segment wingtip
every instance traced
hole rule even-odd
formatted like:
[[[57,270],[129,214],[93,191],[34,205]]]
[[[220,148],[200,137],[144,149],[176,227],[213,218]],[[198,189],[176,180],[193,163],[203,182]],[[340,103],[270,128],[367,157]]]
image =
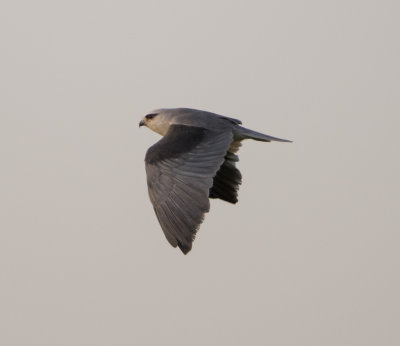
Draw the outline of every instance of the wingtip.
[[[184,255],[186,255],[190,252],[192,248],[192,244],[188,245],[183,245],[185,244],[178,243],[178,246],[180,250],[181,250]]]

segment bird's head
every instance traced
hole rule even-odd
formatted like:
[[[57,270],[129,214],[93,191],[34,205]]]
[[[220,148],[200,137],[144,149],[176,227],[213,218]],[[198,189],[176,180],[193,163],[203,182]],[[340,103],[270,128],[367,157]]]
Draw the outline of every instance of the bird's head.
[[[163,136],[167,133],[170,125],[173,112],[169,109],[160,109],[152,111],[143,117],[139,124],[139,127],[146,126],[155,132]]]

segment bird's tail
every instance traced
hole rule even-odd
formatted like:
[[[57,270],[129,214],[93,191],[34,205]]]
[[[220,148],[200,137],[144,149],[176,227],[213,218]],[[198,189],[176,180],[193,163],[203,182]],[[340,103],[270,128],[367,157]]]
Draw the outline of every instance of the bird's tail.
[[[275,137],[251,130],[241,126],[236,128],[235,131],[235,135],[239,137],[241,139],[251,139],[259,141],[269,142],[271,141],[288,142],[292,142],[292,141]]]

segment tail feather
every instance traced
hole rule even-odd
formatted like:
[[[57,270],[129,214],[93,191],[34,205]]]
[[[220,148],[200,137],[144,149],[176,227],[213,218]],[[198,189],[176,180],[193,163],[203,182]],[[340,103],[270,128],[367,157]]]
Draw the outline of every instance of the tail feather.
[[[239,128],[238,126],[235,132],[235,135],[242,139],[253,139],[259,141],[269,142],[271,141],[288,142],[292,142],[292,141],[275,137],[271,136],[258,132],[240,126]]]

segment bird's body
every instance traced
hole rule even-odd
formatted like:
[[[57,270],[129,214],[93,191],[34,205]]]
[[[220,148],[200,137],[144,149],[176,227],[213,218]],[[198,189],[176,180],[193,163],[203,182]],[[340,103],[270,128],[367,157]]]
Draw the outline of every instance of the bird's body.
[[[147,151],[145,159],[149,196],[158,219],[166,237],[172,246],[178,246],[185,254],[191,250],[193,240],[206,212],[210,209],[209,198],[218,198],[231,203],[237,203],[237,193],[241,180],[241,172],[235,167],[238,160],[237,153],[243,139],[252,139],[265,142],[274,141],[290,142],[241,127],[241,120],[235,119],[208,112],[185,108],[174,109],[160,109],[153,111],[144,117],[139,125],[144,125],[164,137]]]

